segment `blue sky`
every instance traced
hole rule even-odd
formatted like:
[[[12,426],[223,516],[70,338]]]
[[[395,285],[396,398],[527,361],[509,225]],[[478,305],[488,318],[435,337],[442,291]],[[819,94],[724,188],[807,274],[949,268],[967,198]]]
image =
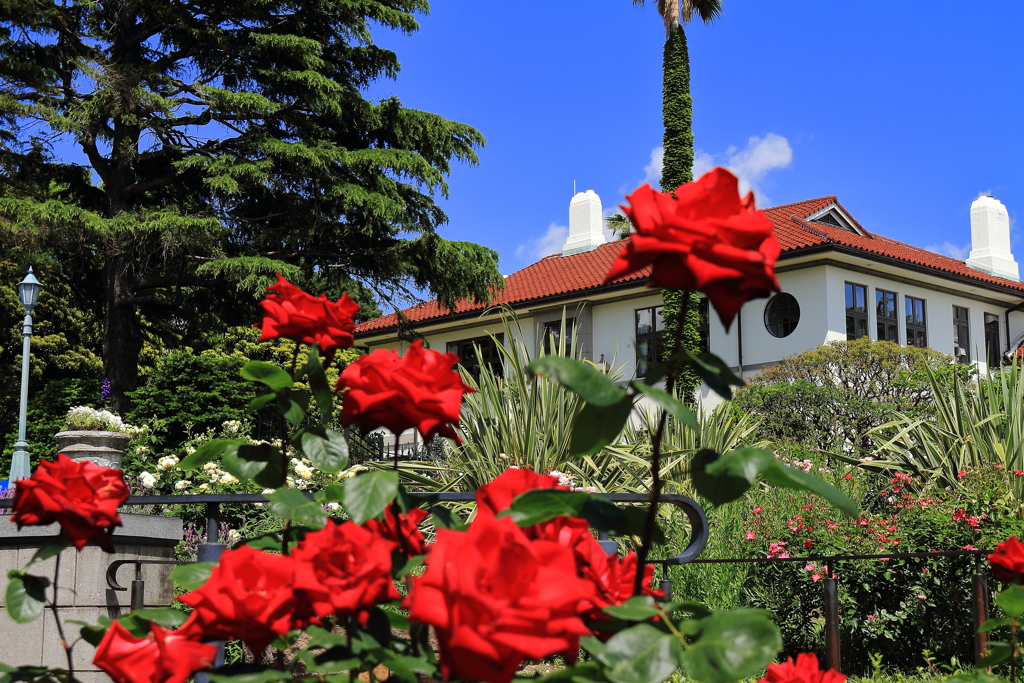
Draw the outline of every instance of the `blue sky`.
[[[876,4],[811,0],[771,3],[760,0],[725,0],[725,15],[711,26],[689,25],[695,139],[699,165],[730,164],[755,190],[763,207],[834,194],[867,230],[965,259],[970,240],[969,206],[979,192],[990,191],[1008,207],[1018,260],[1024,262],[1020,223],[1024,210],[1024,7],[1020,0],[993,0],[971,6],[944,0]],[[371,96],[396,95],[408,106],[431,111],[477,127],[488,139],[478,167],[458,166],[450,176],[450,198],[441,203],[451,219],[442,236],[486,244],[501,253],[501,272],[508,274],[561,247],[573,187],[596,190],[608,210],[643,181],[658,178],[652,159],[661,143],[661,50],[664,32],[652,0],[642,9],[625,0],[574,3],[435,0],[418,33],[409,36],[377,31],[375,42],[395,50],[403,67],[397,80],[373,85]]]

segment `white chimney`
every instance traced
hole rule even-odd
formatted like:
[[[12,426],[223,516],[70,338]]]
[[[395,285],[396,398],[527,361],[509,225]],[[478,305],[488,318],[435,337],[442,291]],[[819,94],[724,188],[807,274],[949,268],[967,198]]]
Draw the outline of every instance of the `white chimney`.
[[[965,264],[978,271],[1016,281],[1020,281],[1019,268],[1010,249],[1010,237],[1009,218],[1007,210],[1001,202],[990,195],[981,195],[971,204],[971,225],[972,249]]]
[[[567,240],[562,249],[562,257],[574,254],[593,250],[605,242],[603,231],[603,212],[600,198],[592,189],[585,192],[578,192],[570,202],[569,211],[569,234]]]

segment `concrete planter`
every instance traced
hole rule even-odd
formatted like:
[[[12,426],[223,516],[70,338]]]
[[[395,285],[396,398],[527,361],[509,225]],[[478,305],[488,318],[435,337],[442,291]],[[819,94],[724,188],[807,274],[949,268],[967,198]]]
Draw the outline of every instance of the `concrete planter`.
[[[169,575],[173,565],[151,563],[174,561],[176,546],[182,537],[182,518],[122,513],[123,526],[117,529],[113,537],[115,552],[111,555],[92,543],[77,551],[72,546],[61,553],[58,589],[58,608],[67,636],[77,639],[79,627],[66,620],[79,620],[94,624],[100,616],[114,618],[130,610],[131,591],[114,591],[107,585],[106,576],[109,565],[118,560],[141,561],[141,579],[145,582],[143,602],[145,607],[167,607],[174,600],[174,587]],[[60,531],[58,525],[24,527],[19,531],[7,515],[0,515],[0,637],[0,662],[12,665],[27,665],[67,668],[66,656],[60,645],[53,612],[48,608],[41,617],[27,624],[15,624],[2,606],[8,571],[23,568],[38,549]],[[92,665],[95,648],[81,639],[74,646],[73,652],[77,679],[83,683],[111,683],[111,679]],[[57,559],[51,558],[31,567],[30,574],[53,579]],[[116,574],[118,583],[128,588],[135,577],[134,565],[120,566]],[[45,592],[48,600],[54,595],[51,587]]]
[[[128,434],[118,432],[100,431],[63,431],[55,435],[59,451],[69,458],[76,460],[87,460],[95,464],[109,468],[120,469],[125,449],[131,438]]]

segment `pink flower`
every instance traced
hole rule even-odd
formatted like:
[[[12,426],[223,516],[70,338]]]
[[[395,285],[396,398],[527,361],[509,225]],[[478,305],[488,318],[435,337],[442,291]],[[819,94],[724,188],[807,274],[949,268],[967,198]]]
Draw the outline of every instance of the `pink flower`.
[[[964,470],[960,470],[959,472],[958,470],[957,476],[962,478],[962,477],[966,476],[967,472]]]
[[[869,619],[870,620],[875,618],[874,615],[867,615],[867,619]]]
[[[822,578],[821,574],[817,573],[814,573],[811,577],[814,582],[818,581]]]
[[[849,474],[844,475],[844,479],[846,480],[850,480],[854,477],[851,476],[853,475],[848,473]]]
[[[753,514],[758,514],[762,512],[762,506],[758,505],[752,510]]]
[[[994,465],[995,469],[1004,469],[1004,465],[1000,464],[996,464]]]
[[[968,544],[968,545],[963,546],[963,549],[968,550],[978,550],[978,548],[977,548],[972,545]]]
[[[1019,470],[1015,469],[1014,471],[1013,469],[1014,474],[1018,476],[1024,476],[1024,470]]]
[[[753,532],[747,532],[746,535],[746,539],[749,540],[754,540],[755,538],[755,533]]]
[[[926,596],[923,594],[919,594],[916,596],[920,599],[926,599]]]
[[[807,571],[812,571],[816,569],[815,565],[811,563],[809,563],[803,568]]]

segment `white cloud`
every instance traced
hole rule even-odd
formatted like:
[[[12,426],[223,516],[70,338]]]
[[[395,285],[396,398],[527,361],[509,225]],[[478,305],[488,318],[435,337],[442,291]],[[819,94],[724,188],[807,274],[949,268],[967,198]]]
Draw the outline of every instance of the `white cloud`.
[[[945,255],[960,260],[966,260],[971,250],[971,244],[969,243],[961,247],[947,241],[940,244],[932,245],[925,247],[926,250]]]
[[[759,182],[771,171],[787,167],[792,162],[793,152],[788,140],[783,136],[773,133],[768,133],[763,138],[756,136],[750,137],[744,149],[730,147],[721,153],[713,154],[697,149],[694,154],[693,177],[698,178],[718,165],[725,166],[739,177],[741,195],[753,189],[758,199],[759,205],[763,205],[766,199],[758,186]],[[645,175],[644,181],[657,186],[660,179],[663,166],[664,148],[658,147],[651,151],[650,163],[644,167]]]
[[[519,245],[515,253],[518,258],[528,258],[532,260],[537,260],[543,257],[560,252],[567,239],[569,230],[567,226],[560,225],[556,222],[552,222],[543,235]]]

